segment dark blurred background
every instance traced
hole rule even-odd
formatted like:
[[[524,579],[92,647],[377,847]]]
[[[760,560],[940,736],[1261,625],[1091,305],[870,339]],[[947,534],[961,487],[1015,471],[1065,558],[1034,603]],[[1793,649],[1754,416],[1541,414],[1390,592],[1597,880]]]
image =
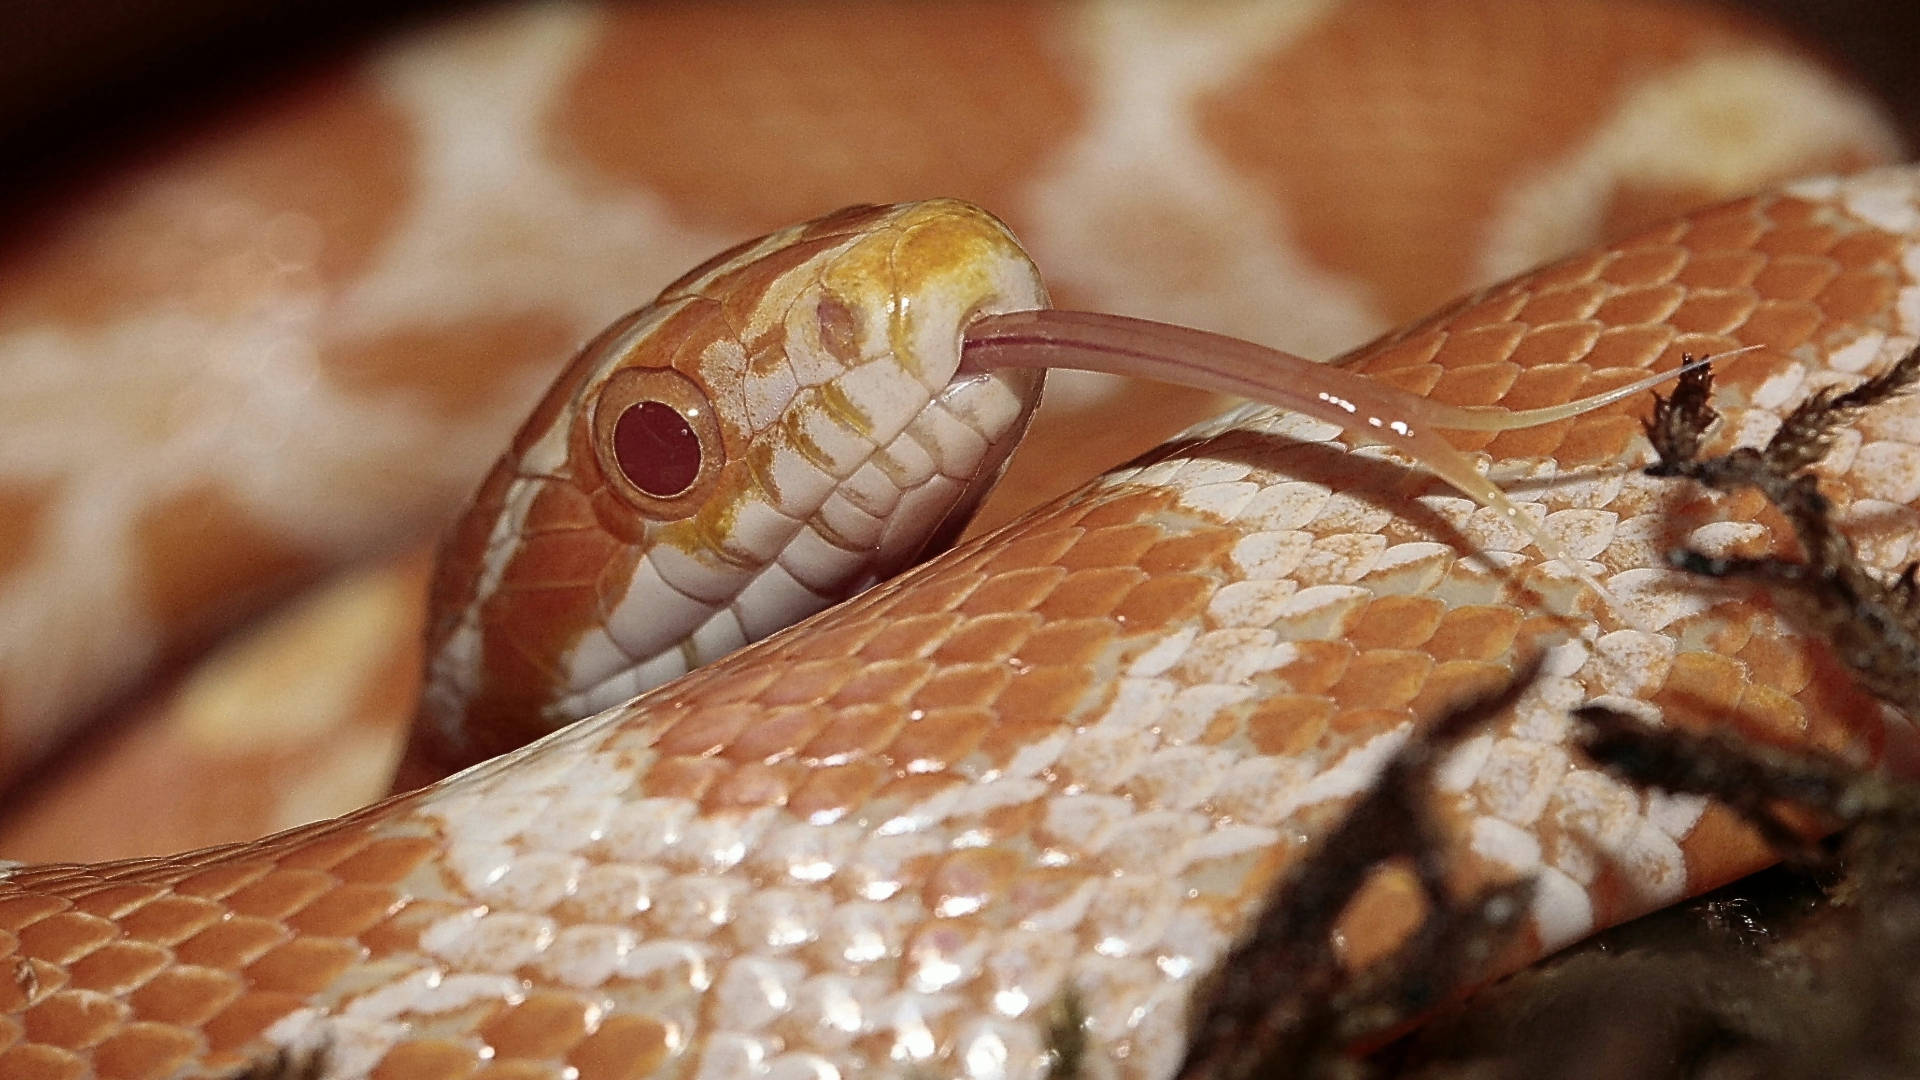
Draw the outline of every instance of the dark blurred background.
[[[477,4],[443,0],[0,0],[0,163],[0,181],[10,187],[44,180],[48,173],[114,150],[210,97],[218,97],[269,73],[321,62],[387,31],[445,10]],[[1910,144],[1920,144],[1920,5],[1899,0],[1728,0],[1732,5],[1761,13],[1823,47],[1880,93],[1903,125]]]

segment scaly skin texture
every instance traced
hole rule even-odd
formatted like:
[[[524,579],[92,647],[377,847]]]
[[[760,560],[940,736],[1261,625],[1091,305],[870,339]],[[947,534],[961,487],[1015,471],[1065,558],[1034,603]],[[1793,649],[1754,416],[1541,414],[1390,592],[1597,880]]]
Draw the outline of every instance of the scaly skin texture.
[[[1796,637],[1763,596],[1685,581],[1663,567],[1670,546],[1752,555],[1792,549],[1772,510],[1630,473],[1646,456],[1634,402],[1487,443],[1496,474],[1599,573],[1624,610],[1604,610],[1491,517],[1374,450],[1351,450],[1327,428],[1250,408],[841,607],[623,707],[417,795],[262,842],[158,860],[20,869],[0,889],[0,919],[15,957],[0,998],[12,1012],[0,1072],[10,1077],[159,1076],[240,1066],[277,1049],[320,1054],[328,1075],[552,1077],[1038,1075],[1048,1008],[1073,987],[1087,1016],[1091,1076],[1162,1077],[1179,1061],[1188,996],[1276,879],[1422,717],[1548,649],[1545,675],[1513,711],[1451,756],[1437,783],[1459,884],[1534,873],[1540,882],[1526,932],[1540,950],[1753,868],[1765,855],[1725,814],[1692,801],[1641,796],[1570,758],[1565,710],[1595,697],[1868,761],[1907,757],[1881,712],[1818,647]],[[1355,367],[1455,404],[1539,405],[1693,354],[1759,345],[1719,369],[1720,448],[1755,444],[1806,393],[1879,369],[1920,338],[1920,169],[1819,182],[1713,209],[1488,290],[1350,357]],[[1908,558],[1920,488],[1920,401],[1909,399],[1864,417],[1816,470],[1869,563],[1887,569]],[[1376,956],[1408,918],[1406,893],[1388,880],[1362,897],[1345,929],[1351,956]]]
[[[1031,248],[1061,305],[1142,315],[1234,333],[1318,357],[1349,348],[1463,291],[1687,208],[1805,174],[1890,159],[1895,141],[1874,107],[1793,44],[1718,9],[1630,0],[1371,0],[1160,5],[1110,0],[1084,4],[532,4],[447,21],[294,81],[246,88],[243,105],[214,112],[45,201],[0,248],[0,756],[0,777],[18,777],[70,728],[166,661],[315,572],[433,533],[467,495],[540,389],[580,343],[686,268],[729,243],[849,204],[957,195],[1002,214]],[[1060,493],[1214,410],[1207,398],[1057,380],[1052,427],[1013,473],[1003,509]],[[308,757],[367,740],[352,731],[245,758],[230,789],[308,788]],[[203,721],[189,742],[205,775],[206,746],[260,725]],[[180,799],[131,814],[117,794],[109,818],[161,819]],[[305,798],[257,818],[282,823],[312,813]],[[211,818],[238,821],[232,797]]]
[[[854,208],[744,244],[683,277],[584,349],[540,402],[442,548],[432,593],[426,687],[395,791],[433,781],[639,694],[894,575],[919,557],[950,517],[964,523],[1017,444],[1041,392],[1041,374],[1024,370],[960,377],[960,337],[970,318],[1047,306],[1039,273],[1003,225],[979,209],[950,199]],[[613,423],[635,394],[661,394],[702,417],[697,474],[672,498],[651,497],[629,482],[612,449]]]

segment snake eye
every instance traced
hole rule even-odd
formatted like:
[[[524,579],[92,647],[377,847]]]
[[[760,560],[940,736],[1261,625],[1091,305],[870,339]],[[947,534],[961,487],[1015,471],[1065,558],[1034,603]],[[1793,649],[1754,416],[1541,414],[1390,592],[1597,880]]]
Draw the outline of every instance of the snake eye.
[[[614,456],[622,474],[640,490],[657,498],[671,498],[691,486],[698,473],[702,455],[698,437],[685,416],[668,404],[657,401],[645,401],[625,407],[615,423],[613,435]]]
[[[593,445],[609,485],[631,504],[655,519],[671,520],[688,516],[697,511],[706,490],[724,462],[719,426],[709,402],[697,384],[675,370],[658,368],[621,370],[610,377],[601,389],[593,412]]]

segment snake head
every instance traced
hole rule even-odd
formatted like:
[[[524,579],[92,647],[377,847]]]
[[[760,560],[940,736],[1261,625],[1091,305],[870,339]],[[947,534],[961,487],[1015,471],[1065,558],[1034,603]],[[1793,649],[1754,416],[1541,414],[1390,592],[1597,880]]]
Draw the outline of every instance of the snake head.
[[[1025,370],[961,373],[962,334],[978,317],[1047,306],[1040,275],[1003,224],[970,204],[942,200],[847,210],[743,244],[691,272],[590,342],[548,391],[444,544],[433,587],[426,690],[400,782],[408,786],[494,754],[629,698],[857,592],[913,562],[938,537],[951,537],[1001,470],[1037,403],[1043,375]]]

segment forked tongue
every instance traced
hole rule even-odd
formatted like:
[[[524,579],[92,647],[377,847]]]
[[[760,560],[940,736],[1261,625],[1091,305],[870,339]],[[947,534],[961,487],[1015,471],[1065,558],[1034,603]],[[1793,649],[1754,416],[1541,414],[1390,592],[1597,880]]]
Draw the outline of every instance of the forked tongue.
[[[1438,434],[1440,429],[1498,431],[1525,428],[1576,416],[1636,394],[1709,362],[1707,356],[1610,390],[1556,406],[1522,410],[1440,404],[1346,370],[1224,335],[1150,321],[1098,313],[1046,309],[980,317],[968,327],[964,339],[962,371],[988,371],[1006,368],[1071,368],[1182,385],[1257,400],[1335,424],[1353,438],[1385,444],[1408,455],[1436,477],[1510,521],[1549,558],[1563,563],[1630,625],[1636,622],[1582,563],[1531,519],[1463,453]]]

